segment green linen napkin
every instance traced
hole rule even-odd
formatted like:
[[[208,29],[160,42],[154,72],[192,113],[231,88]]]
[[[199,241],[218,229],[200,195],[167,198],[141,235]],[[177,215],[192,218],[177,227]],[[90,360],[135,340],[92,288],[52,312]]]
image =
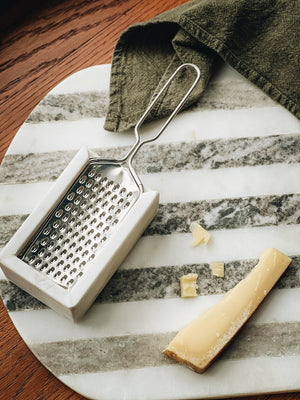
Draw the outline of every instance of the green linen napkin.
[[[110,88],[110,100],[105,125],[106,130],[121,132],[135,125],[152,98],[175,69],[184,62],[196,63],[201,71],[201,78],[186,107],[196,101],[204,91],[217,65],[221,58],[256,85],[272,98],[300,118],[299,44],[300,40],[300,0],[193,0],[156,17],[147,22],[134,25],[122,34],[115,48],[112,64]],[[185,85],[175,83],[169,88],[168,93],[152,112],[151,117],[153,119],[164,116],[172,111],[182,97]],[[181,77],[181,83],[190,79],[190,73],[186,71]]]

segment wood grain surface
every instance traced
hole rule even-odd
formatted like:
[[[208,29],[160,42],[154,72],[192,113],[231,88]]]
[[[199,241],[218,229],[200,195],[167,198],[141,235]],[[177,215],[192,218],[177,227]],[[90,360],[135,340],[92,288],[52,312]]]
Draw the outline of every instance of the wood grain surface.
[[[32,110],[52,88],[69,75],[83,68],[99,64],[110,63],[114,47],[119,36],[126,28],[134,23],[146,20],[162,12],[182,4],[187,0],[59,0],[37,1],[8,0],[0,3],[0,116],[1,123],[0,138],[0,161],[2,160],[9,145],[21,125]],[[13,325],[1,300],[0,307],[0,400],[16,399],[21,400],[78,400],[84,398],[60,382],[38,361],[27,347]],[[290,393],[247,397],[243,399],[262,400],[300,400],[300,393]]]

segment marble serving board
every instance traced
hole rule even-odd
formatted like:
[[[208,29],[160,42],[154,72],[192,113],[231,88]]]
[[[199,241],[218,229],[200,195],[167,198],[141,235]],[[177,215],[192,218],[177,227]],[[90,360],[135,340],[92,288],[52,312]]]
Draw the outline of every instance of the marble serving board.
[[[198,104],[178,116],[157,142],[141,149],[135,160],[135,167],[145,185],[160,192],[160,205],[158,214],[81,322],[73,323],[60,316],[6,280],[4,274],[0,275],[1,294],[10,316],[25,342],[41,362],[63,382],[89,399],[193,399],[295,390],[300,390],[300,129],[297,119],[230,68],[224,65],[214,78]],[[4,246],[83,144],[105,157],[118,157],[126,153],[134,140],[133,132],[116,135],[102,129],[108,102],[110,65],[102,65],[80,71],[57,86],[33,111],[12,142],[0,169],[0,247]],[[216,302],[251,270],[263,249],[273,245],[293,258],[293,262],[259,309],[212,366],[201,376],[163,356],[162,350],[180,328]],[[180,299],[179,276],[189,272],[198,272],[199,298]],[[191,247],[190,221],[197,221],[211,232],[212,240],[207,246]],[[207,263],[213,261],[225,261],[225,279],[212,277]],[[149,124],[149,131],[162,122]]]

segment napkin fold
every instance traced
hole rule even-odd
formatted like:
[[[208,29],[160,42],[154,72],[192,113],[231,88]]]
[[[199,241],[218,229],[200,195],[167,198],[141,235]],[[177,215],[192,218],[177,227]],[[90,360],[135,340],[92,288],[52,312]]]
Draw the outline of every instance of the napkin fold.
[[[215,69],[222,59],[296,116],[300,118],[299,42],[300,8],[299,0],[194,0],[183,4],[148,21],[134,25],[125,31],[118,40],[114,51],[111,70],[110,99],[104,128],[111,131],[121,132],[134,126],[150,102],[174,70],[184,62],[195,63],[201,70],[201,78],[185,107],[198,100],[204,91]],[[168,115],[179,102],[186,90],[186,85],[191,79],[192,71],[184,70],[180,78],[180,84],[175,82],[170,87],[167,94],[157,105],[149,118],[154,119]]]

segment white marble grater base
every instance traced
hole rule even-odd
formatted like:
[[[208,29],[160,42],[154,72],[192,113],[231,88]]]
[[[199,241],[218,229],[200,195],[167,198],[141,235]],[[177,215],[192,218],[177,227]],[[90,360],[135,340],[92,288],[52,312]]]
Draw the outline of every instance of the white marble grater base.
[[[109,280],[155,215],[158,208],[159,194],[155,191],[146,190],[141,193],[136,189],[136,199],[130,189],[135,190],[135,185],[129,181],[129,175],[123,180],[122,185],[117,184],[118,190],[107,190],[101,180],[109,180],[99,174],[99,183],[87,178],[97,166],[101,172],[101,165],[92,166],[88,174],[83,176],[85,182],[74,191],[67,189],[82,176],[82,171],[94,155],[87,148],[82,147],[41,201],[11,239],[0,254],[0,265],[4,273],[9,280],[54,310],[72,320],[78,320],[83,316]],[[116,175],[125,174],[122,168],[112,165],[110,167],[112,180]],[[107,207],[119,210],[118,218],[114,215],[115,224],[104,223],[109,218],[113,218]],[[67,201],[65,207],[57,204],[62,198],[68,200],[71,193],[72,199],[77,195],[77,205]],[[53,210],[58,209],[52,221],[46,223],[44,228],[39,228],[46,220]],[[21,253],[24,246],[28,247],[29,256],[25,258]],[[37,230],[41,232],[42,239],[34,239]],[[104,232],[102,228],[97,229],[96,224],[107,227],[108,231]],[[118,199],[128,206],[124,209],[121,204],[116,204]],[[83,195],[79,197],[79,191],[86,195],[86,201]],[[94,252],[91,247],[88,242],[97,248]],[[90,208],[90,212],[84,213],[85,208]],[[98,187],[103,190],[102,195],[98,192]],[[113,201],[108,201],[112,196],[117,198]],[[36,254],[40,251],[44,253],[40,257]],[[120,191],[124,191],[126,196],[120,195]],[[61,245],[64,241],[72,244]],[[114,181],[110,181],[110,187],[114,185]],[[130,193],[132,201],[127,201]],[[75,238],[81,235],[81,241]],[[74,222],[70,221],[73,213]],[[31,251],[32,246],[36,246],[35,250]],[[105,201],[108,206],[102,206]],[[81,210],[82,216],[77,216]],[[65,216],[66,224],[62,222]],[[52,228],[56,223],[58,228]],[[60,240],[56,237],[60,234]],[[93,193],[94,199],[90,198]],[[102,219],[101,213],[105,215]]]
[[[12,320],[27,344],[41,362],[61,380],[83,396],[93,399],[176,399],[209,398],[300,390],[300,309],[300,228],[299,224],[300,186],[300,127],[297,119],[230,68],[224,65],[196,107],[179,115],[156,143],[141,150],[135,161],[135,167],[145,185],[160,192],[160,207],[157,215],[83,319],[75,324],[60,316],[8,282],[4,275],[0,275],[1,293]],[[110,66],[106,65],[80,71],[55,88],[31,114],[16,136],[2,164],[0,172],[0,246],[4,247],[35,205],[33,198],[41,198],[83,144],[101,155],[117,158],[133,144],[133,133],[113,134],[102,129],[107,104]],[[262,251],[269,246],[276,247],[293,258],[292,263],[284,275],[240,333],[205,374],[200,375],[172,362],[160,352],[181,327],[213,304],[250,271]],[[179,278],[185,272],[198,272],[199,297],[192,299],[180,299]],[[188,224],[196,219],[212,233],[212,239],[208,246],[192,247]],[[225,278],[219,279],[211,276],[208,263],[212,261],[225,261]]]

